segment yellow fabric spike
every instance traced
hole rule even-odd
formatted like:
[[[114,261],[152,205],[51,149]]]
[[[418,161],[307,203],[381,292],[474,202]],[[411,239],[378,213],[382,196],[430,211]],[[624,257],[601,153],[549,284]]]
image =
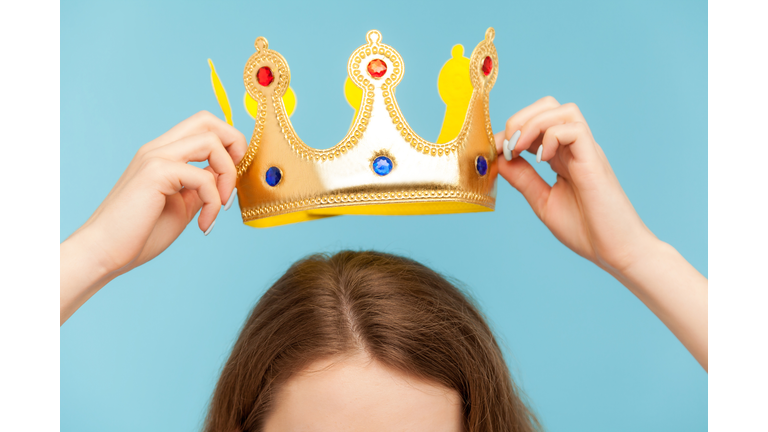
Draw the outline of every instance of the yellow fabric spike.
[[[353,123],[357,115],[362,102],[362,97],[363,91],[356,85],[354,83],[351,78],[347,77],[344,86],[344,91],[345,97],[349,105],[355,110],[355,114],[353,118]]]
[[[226,92],[217,74],[212,60],[209,57],[208,61],[211,71],[211,80],[215,96],[223,112],[227,123],[233,126],[231,106],[230,106]]]
[[[289,86],[286,92],[282,98],[286,111],[287,115],[290,117],[295,110],[297,102],[296,98],[295,93],[291,87]],[[243,102],[246,110],[251,117],[255,119],[258,111],[258,102],[251,97],[247,92],[245,92]]]
[[[251,97],[246,91],[244,95],[244,105],[246,110],[251,117],[255,119],[258,111],[258,102]]]
[[[292,88],[289,86],[286,92],[282,98],[287,114],[290,117],[295,110],[297,103],[296,95]]]
[[[439,144],[446,143],[457,137],[463,125],[473,90],[469,69],[470,59],[463,56],[464,46],[457,44],[452,49],[452,58],[447,61],[441,70],[438,79],[438,90],[441,98],[446,105],[446,111],[443,123],[437,142]]]

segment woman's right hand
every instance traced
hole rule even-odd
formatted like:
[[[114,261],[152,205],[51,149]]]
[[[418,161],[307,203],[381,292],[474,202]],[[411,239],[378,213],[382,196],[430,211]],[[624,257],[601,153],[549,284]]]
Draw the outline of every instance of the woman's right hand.
[[[154,258],[170,245],[199,211],[198,226],[207,235],[212,228],[221,206],[232,203],[236,179],[236,165],[244,156],[247,145],[242,133],[210,113],[203,111],[183,121],[164,134],[141,147],[111,191],[89,219],[61,245],[61,324],[108,281]],[[204,169],[195,167],[187,162],[208,160],[209,166]]]

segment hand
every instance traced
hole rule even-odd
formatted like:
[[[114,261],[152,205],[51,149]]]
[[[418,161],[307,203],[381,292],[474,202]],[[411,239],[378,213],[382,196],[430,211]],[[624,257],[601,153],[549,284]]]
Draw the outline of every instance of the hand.
[[[221,205],[227,203],[235,188],[236,172],[235,164],[241,160],[246,150],[246,139],[239,131],[207,112],[203,111],[183,121],[158,138],[141,147],[111,191],[89,219],[61,245],[61,319],[62,323],[86,300],[109,280],[150,260],[166,249],[180,234],[199,210],[198,226],[207,235],[214,223]],[[189,161],[209,161],[209,166],[203,169],[188,164]]]
[[[497,152],[506,156],[498,159],[499,173],[516,189],[521,192],[535,213],[557,238],[573,251],[593,262],[614,276],[640,299],[677,337],[706,371],[708,366],[708,281],[671,246],[657,239],[643,223],[625,194],[578,107],[573,103],[561,105],[552,97],[545,97],[515,114],[507,121],[505,131],[496,134]],[[554,186],[548,185],[525,159],[518,156],[523,150],[537,154],[537,162],[546,161],[558,175]]]
[[[505,131],[496,134],[497,152],[508,154],[498,162],[499,172],[513,187],[522,193],[535,213],[559,241],[578,254],[612,273],[622,273],[636,258],[641,249],[651,244],[655,237],[640,219],[616,178],[600,146],[596,143],[588,125],[578,107],[572,103],[561,105],[552,96],[541,99],[515,114],[507,121]],[[556,183],[552,186],[546,183],[526,160],[518,156],[523,150],[537,154],[537,161],[547,161],[557,174]],[[513,155],[511,161],[506,160],[510,153],[503,148],[507,139]]]

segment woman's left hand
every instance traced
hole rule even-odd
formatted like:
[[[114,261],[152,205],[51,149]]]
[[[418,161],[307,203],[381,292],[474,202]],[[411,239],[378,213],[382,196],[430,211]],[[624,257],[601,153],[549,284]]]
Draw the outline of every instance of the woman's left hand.
[[[515,188],[522,193],[535,213],[559,241],[573,251],[611,273],[623,272],[656,242],[656,238],[641,220],[622,188],[601,148],[596,142],[586,121],[578,107],[572,103],[562,105],[552,97],[548,96],[519,111],[508,120],[505,131],[496,134],[497,152],[506,156],[498,160],[499,173]],[[545,182],[528,162],[518,155],[524,151],[535,153],[538,162],[546,161],[557,175],[557,181],[551,186]],[[512,149],[505,148],[506,139]]]
[[[560,105],[553,97],[545,97],[515,114],[507,121],[506,130],[496,135],[497,151],[505,157],[498,160],[499,174],[525,197],[534,212],[559,241],[575,252],[593,262],[615,277],[645,303],[678,338],[706,370],[708,365],[707,280],[671,246],[659,240],[643,223],[622,188],[601,148],[597,143],[579,108],[574,104]],[[518,155],[526,150],[537,155],[537,162],[546,161],[557,175],[557,181],[551,186],[544,181],[530,164]]]

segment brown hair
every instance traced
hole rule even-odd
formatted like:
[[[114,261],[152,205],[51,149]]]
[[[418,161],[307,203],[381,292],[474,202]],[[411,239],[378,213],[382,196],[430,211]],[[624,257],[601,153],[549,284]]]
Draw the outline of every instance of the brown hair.
[[[520,398],[492,332],[475,306],[454,286],[436,272],[410,259],[384,253],[343,251],[333,255],[313,255],[294,264],[260,299],[247,321],[223,370],[214,392],[205,427],[206,432],[259,431],[270,408],[270,403],[280,383],[318,359],[363,350],[374,359],[397,370],[440,384],[457,392],[464,403],[465,430],[473,432],[500,431],[531,431],[539,429],[538,422]]]

